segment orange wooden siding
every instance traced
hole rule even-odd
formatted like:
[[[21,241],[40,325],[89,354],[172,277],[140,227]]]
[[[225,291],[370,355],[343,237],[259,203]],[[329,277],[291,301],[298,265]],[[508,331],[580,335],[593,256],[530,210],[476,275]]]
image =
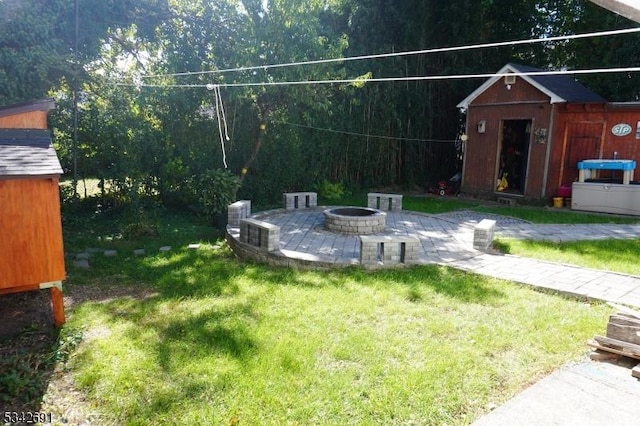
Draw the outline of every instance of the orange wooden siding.
[[[34,111],[30,112],[23,112],[18,114],[0,117],[0,128],[7,129],[47,129],[47,111]]]
[[[35,285],[45,282],[60,281],[65,278],[64,256],[61,223],[58,178],[37,178],[35,179],[12,179],[0,180],[0,289]]]

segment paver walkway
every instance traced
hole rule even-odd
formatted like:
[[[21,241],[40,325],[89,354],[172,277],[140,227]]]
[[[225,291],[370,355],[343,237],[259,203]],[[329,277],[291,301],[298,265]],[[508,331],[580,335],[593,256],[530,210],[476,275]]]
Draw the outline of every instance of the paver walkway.
[[[502,405],[474,422],[472,426],[563,426],[567,425],[578,426],[603,426],[607,425],[626,426],[638,426],[640,417],[640,382],[630,375],[630,368],[634,363],[623,362],[619,364],[604,362],[593,362],[586,359],[575,363],[571,363],[563,366]]]
[[[573,266],[508,255],[483,254],[470,258],[462,259],[451,266],[481,274],[514,281],[568,294],[635,306],[640,306],[640,277]],[[512,218],[503,220],[497,215],[490,218],[497,221],[496,234],[501,237],[518,239],[541,240],[560,242],[587,240],[640,238],[640,224],[621,225],[617,224],[533,224]],[[488,216],[475,212],[455,212],[442,216],[465,223],[475,223]]]
[[[488,254],[473,249],[473,227],[484,218],[496,220],[496,235],[500,237],[537,240],[564,241],[616,238],[640,238],[640,224],[620,225],[616,224],[540,225],[508,217],[470,211],[458,211],[444,214],[432,215],[407,211],[387,212],[387,226],[385,234],[394,235],[416,235],[420,240],[422,251],[419,256],[419,263],[431,263],[447,265],[480,274],[514,281],[577,296],[608,301],[640,307],[640,277],[518,257],[510,255]],[[323,229],[323,208],[292,211],[278,210],[260,213],[254,216],[262,220],[280,226],[281,251],[288,256],[312,259],[339,264],[358,264],[359,250],[359,240],[357,236],[336,234]]]

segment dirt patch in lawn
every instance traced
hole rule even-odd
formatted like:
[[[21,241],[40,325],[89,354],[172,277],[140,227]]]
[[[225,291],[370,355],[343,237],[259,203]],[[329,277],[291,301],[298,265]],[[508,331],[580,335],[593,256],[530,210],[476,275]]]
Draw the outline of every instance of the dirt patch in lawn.
[[[52,328],[53,320],[53,316],[50,304],[50,300],[49,291],[31,291],[29,292],[17,293],[0,296],[0,318],[2,319],[0,323],[0,343],[21,333],[27,331],[33,332],[42,328]]]

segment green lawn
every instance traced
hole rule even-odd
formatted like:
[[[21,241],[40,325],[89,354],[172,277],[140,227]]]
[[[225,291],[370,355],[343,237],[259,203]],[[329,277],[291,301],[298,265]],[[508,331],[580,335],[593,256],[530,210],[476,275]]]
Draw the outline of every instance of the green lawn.
[[[117,257],[91,256],[89,270],[69,268],[68,294],[91,288],[96,296],[69,311],[65,330],[82,332],[83,340],[67,363],[68,370],[103,424],[467,424],[553,369],[588,352],[585,341],[603,332],[611,309],[606,305],[580,302],[506,282],[435,266],[371,272],[355,269],[316,272],[291,270],[238,262],[213,228],[189,216],[165,213],[153,218],[158,236],[123,237],[118,217],[66,217],[66,250],[72,253],[89,247],[118,249]],[[146,248],[148,255],[137,258],[130,253],[135,248]],[[125,290],[126,296],[109,297],[114,288]],[[188,243],[202,243],[200,250],[187,250]],[[169,253],[158,253],[159,246],[172,245]],[[104,298],[95,289],[104,289]]]
[[[520,205],[514,207],[476,199],[460,198],[452,196],[442,196],[431,195],[427,196],[403,196],[403,209],[432,214],[444,213],[463,209],[515,217],[535,223],[623,223],[640,223],[640,218],[606,214],[591,213],[547,207]],[[363,193],[344,197],[339,200],[326,200],[320,199],[319,203],[323,205],[346,205],[367,206],[367,195]]]
[[[434,197],[403,197],[403,209],[435,214],[463,209],[509,216],[529,221],[533,223],[561,224],[570,223],[640,223],[640,218],[606,214],[591,213],[546,207],[532,206],[510,206],[476,200],[451,197]]]
[[[249,424],[407,424],[467,424],[547,372],[587,351],[586,340],[603,331],[610,308],[602,305],[581,303],[500,281],[433,266],[396,271],[366,272],[359,270],[324,272],[305,272],[238,263],[223,246],[217,250],[209,246],[195,253],[180,248],[171,254],[129,259],[126,263],[112,258],[95,265],[97,270],[110,271],[110,284],[148,287],[153,295],[143,298],[122,297],[111,300],[82,303],[70,316],[67,327],[84,329],[85,338],[70,363],[71,372],[106,421],[134,424]],[[105,285],[98,278],[83,285]]]
[[[65,293],[77,301],[55,346],[26,367],[19,356],[4,363],[21,376],[0,377],[0,386],[27,389],[40,386],[38,364],[69,360],[60,367],[83,396],[82,406],[72,410],[89,412],[101,424],[468,424],[560,365],[588,353],[587,340],[604,331],[611,308],[605,304],[587,303],[436,265],[374,272],[355,269],[316,272],[275,268],[238,261],[228,249],[219,230],[190,215],[162,211],[135,217],[76,207],[64,215],[65,251],[70,253]],[[638,240],[584,242],[558,245],[503,240],[497,243],[506,252],[639,274],[635,259],[640,248]],[[405,208],[432,213],[463,209],[494,209],[545,223],[560,222],[557,218],[570,212],[541,208],[504,209],[450,197],[405,197]],[[89,269],[73,268],[71,256],[88,248],[115,249],[118,256],[91,255]],[[45,408],[59,420],[67,409],[45,394]],[[362,195],[328,204],[367,204]],[[608,216],[575,214],[583,221],[610,221]],[[133,249],[145,248],[146,256],[133,256]],[[200,250],[188,250],[190,243],[201,243]],[[161,246],[173,247],[167,254],[158,252]]]
[[[590,268],[617,272],[640,276],[640,263],[638,259],[640,252],[640,239],[579,241],[573,242],[523,241],[521,240],[503,239],[495,242],[495,247],[503,252],[520,256],[534,258],[554,262],[570,264]]]

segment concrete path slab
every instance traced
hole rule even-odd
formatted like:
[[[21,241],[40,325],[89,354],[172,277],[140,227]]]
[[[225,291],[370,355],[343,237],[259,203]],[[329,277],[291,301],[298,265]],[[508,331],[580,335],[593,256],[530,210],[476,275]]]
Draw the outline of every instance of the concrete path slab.
[[[586,360],[581,362],[564,366],[525,390],[503,405],[474,422],[473,426],[550,426],[554,425],[571,426],[600,426],[612,424],[618,426],[637,426],[640,422],[640,381],[630,375],[630,365]]]

